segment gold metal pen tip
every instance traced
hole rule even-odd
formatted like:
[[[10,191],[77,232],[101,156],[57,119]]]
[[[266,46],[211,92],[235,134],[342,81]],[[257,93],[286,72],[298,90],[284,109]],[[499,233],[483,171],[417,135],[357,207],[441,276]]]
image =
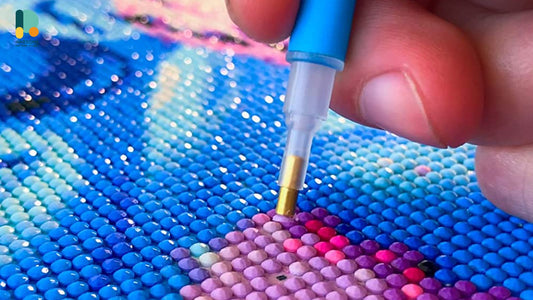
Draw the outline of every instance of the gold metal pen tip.
[[[303,158],[295,155],[289,155],[285,157],[280,177],[280,187],[276,212],[278,215],[289,216],[293,216],[295,213],[297,199],[299,190],[304,179],[306,170],[305,169],[306,164]]]
[[[280,215],[289,216],[293,216],[295,213],[296,203],[298,195],[298,191],[299,190],[285,187],[280,187],[278,201],[276,209],[276,213]]]

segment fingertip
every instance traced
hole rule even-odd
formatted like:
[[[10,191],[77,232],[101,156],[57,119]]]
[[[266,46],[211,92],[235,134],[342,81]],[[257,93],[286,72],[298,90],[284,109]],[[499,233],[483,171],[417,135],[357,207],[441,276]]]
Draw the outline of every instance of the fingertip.
[[[278,42],[288,37],[292,30],[299,6],[299,0],[226,0],[226,5],[231,18],[247,35],[256,40],[262,42],[271,43]]]
[[[529,183],[533,182],[533,144],[528,146],[512,147],[489,147],[481,146],[477,148],[476,155],[476,173],[481,190],[488,200],[501,209],[506,212],[529,221],[533,221],[533,186]]]
[[[356,12],[351,42],[346,63],[346,69],[338,76],[331,106],[344,116],[356,121],[386,130],[414,141],[438,147],[457,146],[467,141],[478,128],[482,116],[483,92],[481,70],[475,50],[466,37],[454,26],[433,15],[412,1],[370,1],[360,0]]]

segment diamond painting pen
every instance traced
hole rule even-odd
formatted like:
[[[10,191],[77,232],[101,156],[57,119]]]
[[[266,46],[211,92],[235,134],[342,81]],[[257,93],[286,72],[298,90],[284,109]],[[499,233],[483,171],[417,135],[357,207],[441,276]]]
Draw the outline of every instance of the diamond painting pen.
[[[286,97],[284,107],[285,120],[288,130],[287,140],[278,183],[280,187],[276,211],[278,215],[290,216],[294,215],[299,190],[303,188],[312,142],[314,135],[327,116],[336,72],[343,69],[345,56],[347,50],[355,5],[355,0],[302,0],[288,47],[287,60],[291,65]]]

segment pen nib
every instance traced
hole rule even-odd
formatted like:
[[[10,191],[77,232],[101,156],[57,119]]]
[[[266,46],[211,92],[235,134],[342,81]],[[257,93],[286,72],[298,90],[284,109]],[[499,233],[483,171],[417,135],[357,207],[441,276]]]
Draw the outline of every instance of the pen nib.
[[[298,196],[298,190],[285,187],[280,187],[278,201],[276,209],[276,213],[280,215],[287,216],[293,216],[295,212],[296,205],[296,201]]]

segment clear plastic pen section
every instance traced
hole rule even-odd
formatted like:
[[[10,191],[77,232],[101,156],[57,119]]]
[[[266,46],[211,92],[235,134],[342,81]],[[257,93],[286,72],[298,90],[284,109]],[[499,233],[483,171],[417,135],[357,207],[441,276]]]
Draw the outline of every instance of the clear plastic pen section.
[[[292,61],[284,111],[288,133],[287,140],[279,179],[280,191],[278,206],[278,213],[288,214],[289,207],[294,207],[298,190],[302,189],[304,183],[313,137],[323,121],[327,118],[328,111],[336,70],[333,68],[304,61]]]

